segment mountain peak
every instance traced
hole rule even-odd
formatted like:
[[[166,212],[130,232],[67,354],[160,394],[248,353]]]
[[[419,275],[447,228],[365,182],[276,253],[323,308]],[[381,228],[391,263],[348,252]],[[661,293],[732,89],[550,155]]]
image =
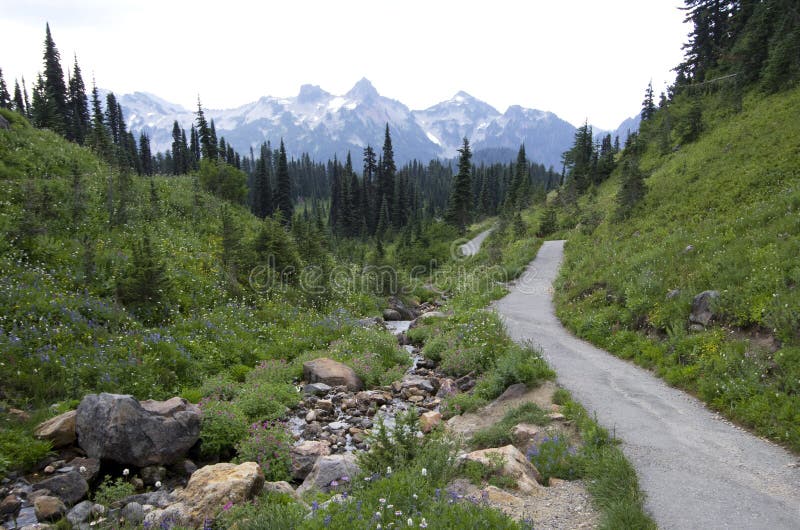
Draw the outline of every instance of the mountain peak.
[[[379,95],[377,91],[370,81],[366,77],[362,77],[345,96],[357,99],[367,99],[372,97],[376,97]]]
[[[307,84],[303,84],[300,88],[300,90],[296,100],[300,103],[312,103],[331,95],[322,89],[317,85]]]
[[[475,99],[474,97],[464,91],[458,91],[451,100],[460,103],[461,103],[469,101],[474,101]]]

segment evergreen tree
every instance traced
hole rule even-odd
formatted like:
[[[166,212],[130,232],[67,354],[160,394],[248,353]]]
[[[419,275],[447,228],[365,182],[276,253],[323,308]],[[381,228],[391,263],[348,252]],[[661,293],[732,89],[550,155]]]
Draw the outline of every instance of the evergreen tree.
[[[149,199],[150,205],[149,212],[149,216],[151,220],[155,219],[158,217],[160,209],[160,202],[154,178],[149,179]]]
[[[293,211],[291,195],[291,183],[288,168],[287,157],[283,139],[281,139],[277,169],[276,182],[276,206],[283,216],[283,221],[286,225],[291,223]]]
[[[30,118],[34,126],[40,128],[48,128],[56,132],[63,133],[63,116],[57,115],[57,108],[55,100],[49,96],[45,80],[42,74],[38,74],[36,83],[33,88],[32,97],[31,114]]]
[[[22,87],[22,95],[24,99],[24,106],[26,110],[26,117],[30,120],[32,115],[31,104],[28,98],[28,92],[25,81],[24,76],[21,77]]]
[[[472,203],[471,162],[472,153],[471,152],[468,139],[465,136],[462,147],[457,151],[460,153],[459,160],[459,170],[454,179],[450,198],[445,216],[446,221],[453,225],[461,232],[465,230],[470,220]]]
[[[222,253],[221,260],[224,268],[234,279],[236,276],[236,270],[241,242],[241,234],[239,228],[235,222],[228,206],[223,204],[221,211],[221,224],[222,232],[221,236],[222,242]]]
[[[197,169],[199,162],[201,158],[201,149],[198,134],[194,124],[192,124],[190,130],[190,151],[193,163],[191,167],[192,171],[193,170]]]
[[[198,98],[198,109],[196,114],[197,132],[198,139],[200,150],[200,155],[203,159],[212,160],[217,158],[217,148],[215,134],[212,136],[212,131],[208,124],[205,117],[199,97]]]
[[[134,244],[131,262],[125,274],[117,283],[117,296],[122,303],[140,317],[145,323],[152,324],[158,323],[164,320],[168,314],[168,308],[165,303],[168,298],[171,284],[166,267],[154,250],[149,234],[145,232],[140,240]]]
[[[2,70],[0,67],[0,108],[10,108],[11,100],[11,96],[8,91],[7,86],[2,74]]]
[[[139,158],[141,170],[141,174],[149,176],[153,175],[153,167],[150,141],[149,137],[143,130],[140,135],[139,144]]]
[[[108,159],[110,152],[110,143],[107,130],[104,123],[103,115],[98,90],[95,82],[93,80],[92,101],[92,122],[89,140],[89,144],[103,159]]]
[[[617,195],[617,206],[616,215],[617,219],[624,219],[630,216],[634,208],[646,194],[646,188],[644,182],[644,176],[639,166],[639,159],[643,146],[636,133],[633,133],[626,144],[621,163],[621,185]]]
[[[44,63],[44,83],[43,87],[47,102],[52,104],[52,113],[47,113],[47,122],[39,126],[64,134],[68,129],[66,118],[68,114],[67,103],[67,89],[62,68],[60,62],[60,55],[53,40],[48,23],[46,27],[45,49],[43,57]]]
[[[545,207],[540,216],[539,221],[539,228],[537,232],[537,237],[543,238],[549,236],[557,230],[557,226],[556,207],[554,202]]]
[[[15,80],[14,92],[13,103],[13,109],[24,116],[27,116],[27,111],[21,91],[19,83]]]
[[[610,133],[603,137],[598,158],[597,169],[597,183],[601,182],[609,177],[615,166],[615,150],[611,140],[611,136]]]
[[[647,121],[652,118],[656,111],[656,107],[654,101],[654,95],[652,85],[652,81],[650,81],[647,87],[645,94],[645,98],[642,103],[641,118],[642,121]]]
[[[379,197],[385,197],[389,205],[393,204],[393,197],[395,189],[396,166],[394,161],[393,148],[388,124],[387,122],[385,130],[385,137],[382,151],[382,155],[379,170]]]
[[[173,124],[172,137],[173,140],[171,145],[173,164],[173,174],[178,175],[185,174],[188,172],[187,161],[187,148],[185,144],[185,133],[180,127],[176,119]]]
[[[117,146],[121,145],[123,139],[120,137],[120,117],[118,113],[120,107],[113,92],[109,92],[106,97],[105,123],[110,135],[112,143]]]
[[[512,208],[518,208],[523,206],[527,201],[527,196],[529,192],[530,166],[529,167],[524,146],[524,144],[519,148],[516,164],[513,169],[513,177],[509,187],[507,199],[507,204]]]
[[[84,83],[79,65],[75,55],[73,69],[69,82],[69,92],[68,96],[69,114],[68,133],[67,137],[80,145],[85,145],[90,129],[90,118],[89,107]]]
[[[563,161],[568,185],[574,188],[575,193],[579,194],[585,191],[595,179],[596,166],[598,158],[596,149],[593,138],[592,127],[585,123],[582,127],[578,128],[575,134],[575,139],[572,148],[563,155]]]

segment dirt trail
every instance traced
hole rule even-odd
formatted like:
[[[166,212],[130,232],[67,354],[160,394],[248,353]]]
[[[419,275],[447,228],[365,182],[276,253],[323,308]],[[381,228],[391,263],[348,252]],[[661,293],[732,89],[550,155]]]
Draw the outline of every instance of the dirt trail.
[[[561,325],[554,313],[552,302],[552,284],[563,257],[563,241],[545,242],[537,256],[506,297],[496,303],[496,309],[506,322],[510,335],[519,342],[530,342],[541,348],[548,362],[558,375],[558,381],[607,428],[614,431],[623,441],[623,451],[637,470],[642,487],[648,495],[646,507],[662,529],[800,529],[800,469],[795,458],[781,447],[758,438],[709,411],[700,401],[668,385],[650,373],[576,338]]]

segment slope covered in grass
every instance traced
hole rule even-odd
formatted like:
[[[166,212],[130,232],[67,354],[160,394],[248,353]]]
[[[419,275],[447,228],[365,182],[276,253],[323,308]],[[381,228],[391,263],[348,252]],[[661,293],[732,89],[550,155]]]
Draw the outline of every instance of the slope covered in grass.
[[[641,162],[646,175],[647,195],[627,221],[614,222],[614,197],[620,184],[615,177],[603,184],[593,199],[584,198],[583,209],[598,212],[605,219],[589,234],[576,230],[569,234],[566,259],[558,284],[557,304],[560,318],[579,335],[622,356],[654,369],[669,382],[689,389],[717,409],[766,436],[800,450],[800,216],[800,89],[764,98],[746,98],[741,112],[717,121],[699,140],[662,156],[652,141]],[[694,295],[708,289],[721,293],[714,307],[716,318],[705,330],[691,331],[688,319]]]

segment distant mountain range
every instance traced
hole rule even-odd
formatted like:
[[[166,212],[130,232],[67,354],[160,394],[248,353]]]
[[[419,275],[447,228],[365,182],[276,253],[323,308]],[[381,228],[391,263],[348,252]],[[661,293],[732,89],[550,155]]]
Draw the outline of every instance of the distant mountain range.
[[[436,158],[449,159],[455,157],[464,137],[469,138],[477,162],[507,161],[515,156],[520,145],[524,143],[529,160],[559,169],[562,153],[572,145],[575,127],[552,113],[513,105],[502,114],[490,105],[460,91],[452,98],[424,110],[411,110],[401,102],[380,95],[365,77],[343,96],[333,95],[314,85],[303,85],[297,97],[281,98],[268,96],[233,109],[222,110],[204,109],[207,119],[214,119],[218,137],[222,137],[243,155],[267,140],[275,145],[283,138],[289,155],[296,157],[306,152],[314,159],[322,161],[337,155],[342,160],[350,150],[356,167],[360,167],[361,151],[368,144],[379,150],[383,144],[385,124],[389,123],[396,160],[401,163],[414,159],[425,161]],[[150,135],[153,152],[171,148],[173,121],[177,121],[187,132],[195,118],[195,111],[144,92],[116,96],[123,109],[128,127],[136,136],[143,130]],[[628,130],[636,130],[639,121],[637,116],[621,124],[620,140],[624,142]]]

